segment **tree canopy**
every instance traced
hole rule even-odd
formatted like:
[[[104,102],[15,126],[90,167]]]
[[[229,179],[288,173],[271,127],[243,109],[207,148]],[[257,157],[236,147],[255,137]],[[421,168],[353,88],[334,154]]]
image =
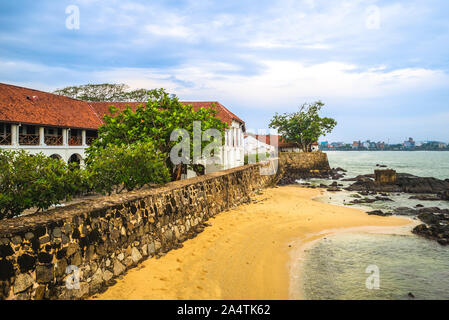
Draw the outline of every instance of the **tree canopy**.
[[[86,164],[89,165],[91,160],[100,150],[112,145],[118,146],[129,145],[139,142],[151,142],[154,147],[164,159],[167,167],[173,175],[172,180],[178,180],[183,170],[183,164],[173,164],[170,158],[171,149],[182,140],[181,135],[172,141],[172,133],[177,129],[183,129],[188,135],[188,153],[186,157],[192,160],[187,165],[184,161],[184,165],[198,173],[203,173],[202,168],[193,161],[194,149],[193,143],[195,122],[201,124],[199,133],[201,137],[206,137],[209,129],[219,130],[221,139],[224,139],[224,132],[228,125],[216,117],[216,110],[201,108],[195,111],[191,105],[183,105],[176,96],[170,95],[162,89],[155,89],[148,92],[149,98],[147,102],[139,106],[134,111],[129,107],[121,111],[113,106],[109,107],[111,114],[104,117],[104,124],[100,127],[98,138],[87,150]],[[223,140],[219,141],[215,139],[200,139],[202,152],[211,143],[218,143],[222,144]]]
[[[80,100],[92,102],[140,102],[147,101],[151,96],[149,93],[150,90],[144,89],[138,89],[130,91],[128,86],[125,84],[113,84],[105,83],[103,84],[89,84],[77,86],[71,86],[60,89],[53,92],[54,94],[61,95]]]
[[[324,105],[320,100],[312,104],[305,103],[300,107],[298,112],[293,113],[275,114],[268,127],[277,129],[280,135],[288,142],[297,143],[300,148],[305,152],[310,152],[312,144],[318,141],[319,138],[331,132],[337,124],[337,123],[334,119],[326,117],[320,117],[319,112]]]

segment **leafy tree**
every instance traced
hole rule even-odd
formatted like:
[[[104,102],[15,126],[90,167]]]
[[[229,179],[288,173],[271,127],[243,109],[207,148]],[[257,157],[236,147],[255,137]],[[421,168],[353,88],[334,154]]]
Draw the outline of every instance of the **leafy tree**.
[[[146,103],[140,106],[134,111],[129,107],[122,111],[112,106],[110,110],[111,114],[104,117],[104,123],[99,130],[98,139],[87,149],[87,163],[97,149],[106,148],[113,145],[118,146],[130,145],[137,142],[151,142],[156,150],[165,157],[165,162],[171,173],[173,180],[179,180],[182,172],[188,167],[200,175],[205,169],[192,161],[188,164],[174,166],[170,160],[170,151],[180,141],[181,137],[175,142],[170,139],[172,132],[176,129],[183,129],[188,132],[190,140],[190,159],[193,159],[193,136],[194,122],[198,120],[201,124],[201,136],[205,136],[206,130],[214,128],[220,132],[223,140],[227,124],[215,117],[216,110],[201,108],[195,112],[191,105],[183,105],[176,96],[170,95],[162,89],[149,90],[150,97]],[[211,142],[217,142],[214,138],[209,141],[201,141],[201,151]]]
[[[105,83],[103,84],[91,84],[76,86],[71,86],[56,90],[53,93],[85,101],[96,102],[100,101],[101,102],[133,102],[131,101],[142,102],[147,100],[151,97],[148,93],[149,90],[144,89],[140,89],[129,91],[129,86],[122,84],[113,84]]]
[[[17,151],[4,151],[0,150],[0,219],[11,218],[20,214],[27,209],[34,208],[38,211],[46,209],[53,205],[59,204],[63,200],[70,200],[72,194],[82,191],[86,186],[84,176],[81,170],[68,165],[58,159],[47,157],[41,153],[32,156],[23,150]]]
[[[110,194],[114,191],[119,193],[125,190],[130,191],[151,184],[159,184],[164,183],[170,180],[169,170],[165,165],[165,156],[155,149],[152,141],[142,142],[139,141],[129,145],[117,145],[111,144],[104,148],[97,148],[92,150],[86,166],[89,178],[95,191]]]
[[[298,112],[292,113],[285,113],[281,115],[276,113],[269,125],[270,128],[278,129],[279,134],[288,142],[297,143],[300,148],[305,152],[310,152],[311,150],[312,143],[317,142],[320,137],[329,133],[333,130],[337,123],[334,119],[326,117],[320,117],[318,113],[324,105],[321,101],[310,104],[305,103],[300,107]]]

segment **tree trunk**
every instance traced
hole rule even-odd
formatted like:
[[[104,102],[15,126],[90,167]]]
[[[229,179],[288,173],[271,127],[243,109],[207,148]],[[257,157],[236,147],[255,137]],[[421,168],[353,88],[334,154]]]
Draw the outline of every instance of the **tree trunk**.
[[[184,164],[179,164],[175,166],[172,176],[172,180],[175,181],[181,180],[183,165]]]

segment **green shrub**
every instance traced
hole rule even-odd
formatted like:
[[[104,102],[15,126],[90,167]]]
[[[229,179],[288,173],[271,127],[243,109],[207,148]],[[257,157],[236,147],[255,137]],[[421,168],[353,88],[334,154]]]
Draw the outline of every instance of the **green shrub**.
[[[17,151],[4,151],[0,150],[0,219],[10,218],[21,214],[25,210],[32,208],[39,209],[36,211],[47,209],[53,205],[59,204],[63,200],[70,200],[71,195],[79,191],[85,186],[84,181],[83,174],[80,169],[71,167],[60,160],[47,157],[41,153],[33,156],[23,150]]]
[[[130,145],[119,145],[111,144],[103,148],[89,149],[89,155],[86,161],[86,170],[94,190],[98,192],[111,194],[114,191],[119,193],[125,190],[129,191],[140,188],[149,184],[159,184],[164,183],[170,180],[170,175],[169,170],[165,164],[166,156],[160,152],[156,151],[152,142],[136,142]]]

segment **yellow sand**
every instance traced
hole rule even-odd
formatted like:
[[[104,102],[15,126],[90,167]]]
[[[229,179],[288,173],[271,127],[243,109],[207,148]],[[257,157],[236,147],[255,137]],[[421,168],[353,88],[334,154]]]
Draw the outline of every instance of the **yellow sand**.
[[[131,270],[124,277],[102,294],[93,297],[99,299],[289,299],[289,275],[291,254],[301,246],[324,235],[331,233],[333,229],[368,226],[403,226],[411,224],[410,220],[394,217],[369,216],[361,210],[322,203],[311,200],[323,191],[315,189],[306,189],[293,186],[265,189],[262,194],[255,197],[259,202],[241,206],[233,210],[221,213],[207,222],[212,225],[195,238],[184,242],[184,248],[170,251],[160,259],[148,259],[138,267]]]

